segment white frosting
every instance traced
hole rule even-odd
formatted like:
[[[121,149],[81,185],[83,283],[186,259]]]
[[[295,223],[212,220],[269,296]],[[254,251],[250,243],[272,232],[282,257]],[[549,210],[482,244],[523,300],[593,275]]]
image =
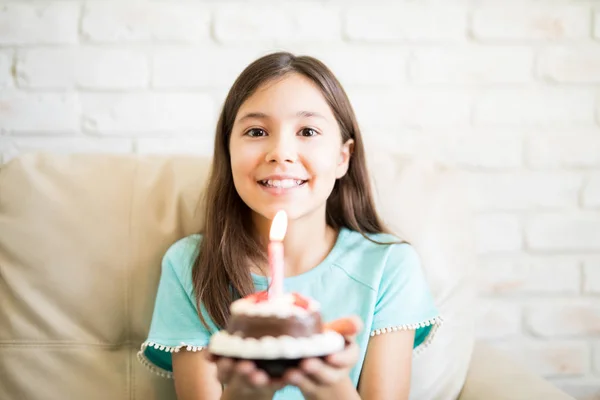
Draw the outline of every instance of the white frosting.
[[[253,338],[243,338],[237,335],[232,335],[223,330],[216,333],[212,336],[208,347],[210,352],[214,354],[229,357],[234,357],[248,359],[293,359],[322,356],[342,350],[345,345],[345,341],[342,335],[334,331],[328,331],[308,337],[302,337],[296,338],[289,336],[280,336],[276,338],[271,336],[265,336],[259,339]]]
[[[308,310],[294,304],[295,299],[292,294],[286,293],[287,294],[261,302],[256,303],[251,299],[244,298],[237,300],[231,304],[231,313],[235,315],[262,316],[271,316],[281,318],[287,318],[291,316],[295,316],[299,317],[306,316],[310,313],[315,312],[319,310],[319,304],[315,301],[311,299],[307,299],[308,303]]]

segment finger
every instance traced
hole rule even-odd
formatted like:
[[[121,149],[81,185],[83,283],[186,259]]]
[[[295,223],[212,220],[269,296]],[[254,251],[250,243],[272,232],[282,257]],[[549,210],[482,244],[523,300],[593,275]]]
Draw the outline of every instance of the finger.
[[[352,317],[343,318],[336,320],[326,324],[325,328],[328,329],[333,330],[345,336],[351,336],[355,335],[362,330],[363,326],[362,320],[357,316],[350,316]]]
[[[238,362],[237,362],[234,367],[234,372],[239,375],[244,376],[249,376],[255,369],[254,365],[255,364],[250,361],[246,360],[242,360]]]
[[[239,379],[243,381],[245,385],[253,387],[258,388],[266,386],[269,382],[269,378],[267,374],[263,371],[257,368],[254,362],[245,360],[238,363],[235,371]]]
[[[283,378],[284,382],[297,387],[306,395],[316,394],[318,388],[315,382],[313,381],[300,370],[294,368],[287,371]]]
[[[204,354],[206,358],[209,362],[213,362],[213,363],[219,360],[221,357],[217,355],[213,354],[208,351],[205,351]]]
[[[217,376],[219,381],[223,383],[228,383],[231,379],[233,372],[234,361],[229,358],[221,358],[216,362],[217,368]]]
[[[264,371],[257,369],[248,374],[248,375],[247,379],[249,384],[256,387],[262,387],[266,386],[269,381],[269,377],[268,376]]]
[[[302,361],[300,365],[301,369],[307,376],[310,379],[317,385],[330,385],[335,383],[339,378],[341,372],[337,369],[332,367],[321,360],[317,358],[313,358]]]
[[[341,351],[330,355],[325,358],[326,362],[332,366],[336,368],[345,368],[352,367],[356,361],[359,349],[355,342],[352,342]]]

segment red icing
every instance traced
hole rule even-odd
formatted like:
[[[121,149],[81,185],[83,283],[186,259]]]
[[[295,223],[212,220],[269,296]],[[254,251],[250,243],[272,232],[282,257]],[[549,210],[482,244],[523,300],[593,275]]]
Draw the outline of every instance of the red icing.
[[[298,293],[291,293],[294,298],[294,305],[302,308],[306,310],[309,308],[309,300]],[[267,291],[261,291],[247,296],[246,298],[253,301],[253,302],[258,303],[264,302],[269,300],[268,293]]]

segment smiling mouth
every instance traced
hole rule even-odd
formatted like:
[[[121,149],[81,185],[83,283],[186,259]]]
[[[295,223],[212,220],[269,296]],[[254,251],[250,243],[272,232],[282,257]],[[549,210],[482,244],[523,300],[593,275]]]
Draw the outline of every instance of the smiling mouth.
[[[263,186],[269,188],[277,188],[286,189],[303,186],[308,180],[292,179],[284,179],[282,180],[259,180],[258,183]]]

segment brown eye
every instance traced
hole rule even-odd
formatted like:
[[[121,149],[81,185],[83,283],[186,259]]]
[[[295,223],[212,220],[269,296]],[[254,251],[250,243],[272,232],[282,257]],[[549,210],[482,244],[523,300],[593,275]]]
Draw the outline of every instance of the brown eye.
[[[303,128],[300,132],[301,136],[308,137],[316,136],[320,133],[314,129],[310,128]]]
[[[262,129],[258,128],[253,128],[247,131],[246,131],[245,135],[252,137],[261,137],[266,136],[266,132]]]

